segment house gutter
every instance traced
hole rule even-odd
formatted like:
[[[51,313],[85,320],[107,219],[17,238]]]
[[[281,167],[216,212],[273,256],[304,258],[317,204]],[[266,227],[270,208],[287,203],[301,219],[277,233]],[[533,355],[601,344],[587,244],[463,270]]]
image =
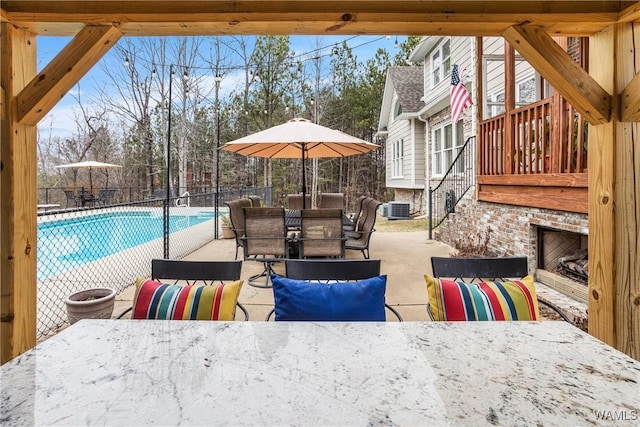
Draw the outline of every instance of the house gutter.
[[[430,141],[429,137],[430,133],[429,124],[427,119],[420,114],[416,118],[425,124],[425,133],[424,137],[425,145],[425,153],[424,166],[425,174],[424,181],[425,179],[424,186],[425,192],[427,193],[425,198],[427,205],[429,200],[428,193],[430,189],[430,162],[429,160],[431,156]],[[426,207],[428,211],[428,206],[426,206]]]
[[[416,164],[415,160],[416,150],[416,137],[415,133],[416,131],[415,122],[415,118],[410,119],[411,141],[411,159],[414,159],[411,163],[411,185],[413,188],[416,184]]]

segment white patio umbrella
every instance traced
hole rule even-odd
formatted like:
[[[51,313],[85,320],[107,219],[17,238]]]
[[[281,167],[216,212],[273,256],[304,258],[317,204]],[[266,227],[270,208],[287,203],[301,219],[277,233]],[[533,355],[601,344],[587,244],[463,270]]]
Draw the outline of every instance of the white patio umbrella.
[[[58,168],[89,168],[90,190],[93,194],[92,183],[92,168],[116,168],[123,167],[120,165],[100,162],[94,161],[83,161],[81,162],[73,163],[56,166]]]
[[[319,158],[342,157],[366,153],[380,147],[379,145],[354,137],[343,132],[315,124],[304,118],[295,118],[284,123],[238,139],[225,144],[221,149],[243,155],[267,158],[302,158],[302,190],[304,203],[306,193],[305,162],[306,158]]]

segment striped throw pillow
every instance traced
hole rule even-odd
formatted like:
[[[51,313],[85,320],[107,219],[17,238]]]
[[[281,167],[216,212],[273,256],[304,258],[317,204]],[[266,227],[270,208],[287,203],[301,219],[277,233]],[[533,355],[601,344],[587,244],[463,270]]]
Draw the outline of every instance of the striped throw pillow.
[[[429,300],[427,311],[432,320],[439,321],[456,321],[519,320],[523,321],[538,320],[539,316],[538,302],[533,277],[529,275],[520,280],[498,282],[466,283],[443,279],[438,279],[425,274]]]
[[[134,297],[132,319],[139,319],[204,320],[234,321],[236,305],[243,281],[239,280],[223,284],[211,285],[188,285],[166,284],[150,279],[138,278],[136,282],[136,292]]]

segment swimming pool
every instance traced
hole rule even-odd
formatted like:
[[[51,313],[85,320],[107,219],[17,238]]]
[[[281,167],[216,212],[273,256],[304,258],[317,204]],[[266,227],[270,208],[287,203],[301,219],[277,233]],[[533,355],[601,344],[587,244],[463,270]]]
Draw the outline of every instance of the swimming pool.
[[[157,212],[141,211],[124,211],[98,214],[43,222],[38,224],[37,239],[38,255],[37,274],[39,281],[79,266],[162,237],[163,233],[163,216]],[[169,232],[172,233],[214,219],[213,213],[206,212],[198,215],[170,215]]]

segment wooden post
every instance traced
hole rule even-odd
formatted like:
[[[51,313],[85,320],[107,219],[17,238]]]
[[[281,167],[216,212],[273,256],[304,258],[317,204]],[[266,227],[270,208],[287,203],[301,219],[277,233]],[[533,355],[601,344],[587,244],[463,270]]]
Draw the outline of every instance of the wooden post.
[[[0,174],[0,197],[2,201],[0,211],[0,251],[1,303],[0,324],[1,364],[35,346],[36,340],[36,276],[37,172],[36,164],[37,152],[36,125],[18,124],[16,96],[36,74],[36,35],[2,22],[1,27],[0,55],[1,85],[3,90],[0,147],[2,166]]]
[[[563,153],[561,150],[562,145],[561,141],[566,140],[565,131],[566,120],[565,117],[566,100],[552,87],[552,96],[553,100],[552,105],[552,124],[553,133],[552,140],[557,142],[551,145],[549,154],[550,156],[549,173],[562,173],[562,159]],[[555,37],[552,39],[566,51],[567,49],[567,39],[563,37]],[[566,174],[571,171],[565,171]]]
[[[599,125],[589,125],[589,247],[590,257],[589,288],[589,333],[640,361],[640,256],[638,244],[640,240],[640,228],[638,222],[640,211],[638,197],[640,193],[640,164],[637,153],[640,153],[640,134],[637,122],[631,123],[621,122],[619,107],[620,94],[635,74],[634,64],[638,61],[639,53],[633,35],[632,24],[616,24],[590,37],[590,73],[604,89],[613,95],[611,122]],[[638,98],[640,94],[636,92],[632,96]]]
[[[475,89],[476,98],[475,102],[476,108],[476,124],[481,123],[484,119],[484,107],[485,103],[484,92],[484,60],[483,56],[484,50],[483,39],[482,35],[475,38],[475,58],[476,70]],[[481,137],[481,126],[477,125],[476,128],[476,144],[475,148],[476,152],[475,160],[475,170],[476,175],[479,173],[481,164],[481,154],[485,148],[483,145],[483,140]],[[475,189],[475,197],[477,200],[480,187],[476,182]],[[430,227],[430,234],[431,232],[431,225]]]
[[[514,138],[515,138],[513,121],[511,115],[512,110],[515,108],[515,52],[513,47],[505,39],[504,54],[505,84],[505,111],[504,140],[505,154],[504,158],[505,164],[503,168],[506,174],[510,174],[514,172],[514,153],[515,155]]]

